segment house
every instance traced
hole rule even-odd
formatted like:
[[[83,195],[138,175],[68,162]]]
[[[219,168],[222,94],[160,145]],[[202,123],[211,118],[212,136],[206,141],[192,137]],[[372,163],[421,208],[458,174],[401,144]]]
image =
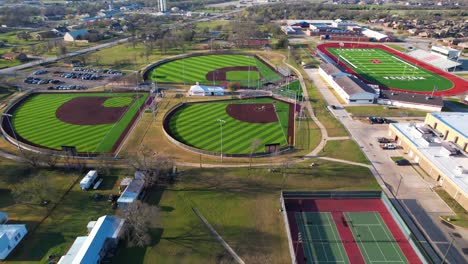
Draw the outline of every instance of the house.
[[[223,96],[224,94],[224,87],[208,86],[200,85],[197,81],[196,85],[191,86],[191,87],[188,92],[189,96]]]
[[[27,232],[26,226],[23,224],[6,224],[4,222],[8,220],[8,216],[4,213],[0,212],[0,217],[3,218],[3,222],[4,224],[0,224],[0,260],[5,260],[10,253],[20,242],[23,239]],[[1,219],[0,223],[2,223]]]
[[[71,31],[64,34],[64,41],[68,41],[70,42],[80,40],[86,40],[87,36],[88,38],[89,33],[86,29],[83,29],[79,30]]]
[[[435,187],[438,186],[444,190],[466,210],[468,209],[468,159],[467,155],[468,147],[468,113],[454,112],[442,112],[440,113],[427,113],[424,123],[393,123],[389,125],[388,136],[396,141],[412,162],[417,163],[421,169],[425,171],[427,175],[437,182]]]
[[[127,178],[123,179],[123,182],[121,183],[121,187],[124,186],[123,183],[127,185],[124,190],[121,194],[117,201],[117,204],[119,208],[125,208],[136,200],[140,198],[141,195],[144,188],[144,175],[141,171],[136,171],[134,179]]]
[[[66,254],[59,259],[58,264],[71,264],[94,263],[100,263],[110,249],[116,248],[122,233],[125,220],[112,216],[105,215],[100,217],[97,221],[91,221],[88,225],[89,236],[78,236]]]
[[[319,68],[319,73],[327,82],[347,104],[373,104],[375,99],[377,96],[377,92],[372,88],[354,76],[350,74],[344,72],[337,66],[331,63],[322,63]]]
[[[11,60],[9,61],[15,60],[24,61],[28,59],[28,57],[25,53],[15,52],[9,52],[11,53],[6,53],[2,55],[2,58],[6,60]]]

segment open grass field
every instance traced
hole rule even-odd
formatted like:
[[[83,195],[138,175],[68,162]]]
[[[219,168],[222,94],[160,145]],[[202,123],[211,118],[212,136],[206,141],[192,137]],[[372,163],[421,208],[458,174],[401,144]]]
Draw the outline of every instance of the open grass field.
[[[366,164],[370,164],[369,160],[366,157],[357,143],[353,140],[349,139],[345,140],[328,140],[324,148],[318,155],[334,158],[340,159]]]
[[[444,91],[452,88],[453,84],[450,80],[417,66],[383,50],[374,48],[328,48],[329,51],[356,72],[363,78],[373,83],[388,87],[411,91],[424,91],[428,92],[433,91],[434,87],[439,91]]]
[[[253,87],[258,85],[258,78],[267,82],[273,82],[281,80],[281,76],[262,62],[253,56],[245,55],[225,55],[212,55],[198,56],[171,61],[155,68],[149,73],[148,77],[151,81],[174,83],[194,83],[199,82],[203,84],[219,84],[222,82],[234,82],[239,83],[243,86]]]
[[[278,143],[282,146],[287,145],[287,141],[289,117],[289,104],[268,98],[200,103],[187,105],[176,111],[169,121],[170,131],[174,138],[188,145],[201,149],[214,152],[221,152],[221,123],[216,120],[224,120],[223,128],[223,153],[238,154],[247,154],[251,152],[251,142],[256,139],[260,139],[261,143],[254,152],[264,152],[264,144]],[[275,102],[276,112],[269,113],[277,116],[277,121],[266,123],[252,123],[239,120],[228,114],[226,109],[232,104],[250,104],[271,103]]]
[[[110,152],[147,98],[149,94],[139,94],[138,98],[135,93],[72,93],[68,94],[36,94],[25,100],[13,113],[12,124],[18,136],[32,144],[52,149],[60,150],[62,145],[76,146],[78,152]],[[76,105],[76,99],[82,104]]]
[[[176,263],[184,264],[213,263],[234,263],[218,242],[216,242],[190,208],[195,207],[240,256],[247,263],[270,263],[274,264],[287,263],[291,261],[288,249],[287,238],[281,213],[278,210],[281,189],[300,190],[355,189],[378,190],[379,186],[367,168],[319,160],[315,160],[305,163],[291,166],[285,170],[286,174],[284,187],[282,173],[272,173],[269,168],[255,168],[249,172],[248,168],[181,169],[181,180],[174,185],[162,189],[149,195],[147,202],[158,204],[161,209],[161,227],[151,231],[152,241],[149,246],[141,248],[127,248],[122,244],[112,263]],[[310,162],[318,164],[312,171],[309,166]]]

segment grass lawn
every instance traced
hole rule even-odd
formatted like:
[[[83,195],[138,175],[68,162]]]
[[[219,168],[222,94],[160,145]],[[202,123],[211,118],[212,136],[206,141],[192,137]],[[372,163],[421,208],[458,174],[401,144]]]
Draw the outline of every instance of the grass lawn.
[[[371,48],[343,48],[327,48],[328,51],[338,58],[365,79],[376,84],[399,89],[411,91],[432,91],[435,85],[439,91],[443,91],[451,89],[454,85],[450,80],[438,75],[418,66],[412,64],[381,49]]]
[[[253,140],[260,139],[261,143],[255,152],[264,152],[264,144],[275,143],[280,143],[281,146],[285,146],[287,142],[289,111],[289,104],[276,101],[276,108],[279,122],[267,123],[251,123],[239,121],[228,115],[225,109],[229,104],[248,103],[269,103],[275,101],[268,98],[233,101],[213,102],[187,105],[176,112],[170,121],[170,128],[174,137],[180,141],[191,146],[205,150],[216,152],[221,152],[221,144],[220,123],[216,120],[221,119],[226,121],[223,125],[223,153],[234,153],[239,154],[251,152],[250,145]]]
[[[455,212],[456,216],[440,216],[443,217],[446,221],[449,217],[450,218],[450,222],[455,225],[466,228],[468,228],[468,212],[456,201],[444,190],[441,188],[435,188],[436,193],[440,196],[451,209]]]
[[[387,46],[398,51],[405,53],[409,50],[405,48],[400,46],[401,45],[393,44],[386,44],[386,46]]]
[[[63,145],[75,146],[79,152],[110,152],[116,142],[128,125],[148,96],[148,94],[140,94],[143,98],[134,102],[120,118],[117,123],[96,125],[77,125],[64,122],[60,120],[56,117],[56,112],[59,107],[68,101],[80,97],[112,97],[109,102],[104,102],[104,107],[107,107],[128,104],[131,96],[136,95],[132,93],[71,93],[69,94],[40,94],[32,96],[24,102],[19,107],[13,114],[13,126],[18,134],[24,139],[38,145],[54,149],[60,150]]]
[[[390,157],[392,161],[404,160],[405,158],[401,156],[392,156]]]
[[[334,158],[346,160],[359,163],[370,164],[369,160],[365,156],[355,141],[349,139],[347,140],[330,140],[326,142],[325,148],[318,155],[323,156]]]
[[[226,73],[226,77],[228,81],[246,81],[244,80],[256,81],[260,79],[259,73],[255,71],[250,71],[252,72],[246,71],[230,71]]]
[[[286,189],[297,190],[378,190],[379,186],[367,168],[319,160],[313,160],[318,166],[310,168],[310,161],[285,169],[285,177],[280,173],[273,173],[265,168],[256,168],[249,173],[248,168],[224,169],[181,169],[180,182],[150,196],[149,202],[159,204],[162,212],[162,227],[152,232],[153,240],[150,246],[143,248],[126,248],[122,246],[112,263],[153,263],[157,261],[163,263],[231,263],[231,259],[213,238],[192,211],[192,207],[197,209],[240,256],[247,263],[287,263],[290,259],[286,234],[282,217],[279,211],[279,198],[282,186]]]
[[[297,98],[300,102],[302,99],[302,88],[300,84],[299,80],[295,80],[287,85],[282,86],[280,89],[280,90],[274,92],[276,93],[286,97],[293,98],[294,98],[297,93]]]
[[[371,116],[388,117],[425,117],[428,112],[420,110],[401,108],[392,107],[388,106],[371,105],[369,106],[348,106],[344,108],[355,117],[367,117]]]
[[[2,68],[6,68],[20,65],[24,62],[22,62],[18,60],[10,60],[0,59],[0,69]]]
[[[1,87],[1,84],[0,87],[0,102],[1,102],[15,92],[17,90],[15,90],[11,88]]]
[[[149,73],[149,80],[160,82],[181,83],[194,83],[199,82],[205,84],[212,84],[213,82],[207,79],[207,74],[218,69],[229,67],[245,66],[257,67],[262,79],[269,81],[276,81],[282,78],[279,75],[254,57],[245,55],[208,55],[204,56],[199,56],[175,60],[161,65],[153,70]],[[228,72],[226,80],[220,80],[216,83],[229,80],[229,76],[237,81],[246,82],[248,81],[248,74],[239,75],[235,70],[232,75]],[[257,82],[255,82],[253,86],[257,86]],[[244,76],[243,80],[239,79]]]

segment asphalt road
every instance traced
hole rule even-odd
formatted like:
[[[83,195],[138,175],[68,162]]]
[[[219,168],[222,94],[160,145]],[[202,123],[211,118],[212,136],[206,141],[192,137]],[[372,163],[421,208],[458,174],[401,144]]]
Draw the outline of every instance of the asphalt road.
[[[390,158],[392,156],[408,156],[401,150],[382,150],[377,143],[377,137],[387,136],[388,125],[371,125],[358,120],[353,120],[330,90],[323,82],[318,73],[317,69],[306,69],[305,71],[329,104],[338,106],[336,110],[329,109],[343,124],[368,158],[386,186],[394,192],[402,204],[416,220],[418,225],[423,228],[426,235],[438,249],[442,256],[446,253],[451,241],[451,236],[456,237],[454,241],[453,245],[447,255],[448,262],[453,263],[468,263],[468,257],[464,254],[468,249],[468,230],[461,228],[450,228],[443,224],[439,218],[440,215],[449,214],[454,213],[437,194],[430,189],[436,183],[428,177],[423,178],[410,166],[396,166]]]

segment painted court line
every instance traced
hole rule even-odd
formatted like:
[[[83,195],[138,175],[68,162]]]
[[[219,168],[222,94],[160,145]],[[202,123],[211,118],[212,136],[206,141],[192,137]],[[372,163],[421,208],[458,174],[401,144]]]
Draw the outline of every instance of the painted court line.
[[[336,241],[340,241],[341,243],[341,240],[338,233],[337,235],[335,232],[335,231],[337,232],[339,231],[335,230],[335,226],[332,226],[332,229],[333,237],[335,240]],[[345,262],[345,258],[342,251],[345,248],[340,246],[342,245],[338,244],[340,254],[342,261],[340,262]],[[334,222],[330,213],[327,213],[327,218],[330,224],[333,222],[334,224]],[[347,258],[349,263],[350,262],[348,257],[345,251],[346,260]]]
[[[388,234],[389,231],[385,223],[381,221],[383,221],[384,220],[380,218],[382,217],[376,216],[376,217],[380,224],[381,222],[382,224],[382,226],[382,228],[387,238],[387,239],[392,240],[392,237],[394,237],[390,234]],[[399,246],[398,247],[397,249],[394,244],[398,242],[393,242],[395,243],[391,243],[394,250],[397,252],[400,259],[400,261],[405,262],[405,259],[407,258],[402,258],[401,253],[402,253]]]

